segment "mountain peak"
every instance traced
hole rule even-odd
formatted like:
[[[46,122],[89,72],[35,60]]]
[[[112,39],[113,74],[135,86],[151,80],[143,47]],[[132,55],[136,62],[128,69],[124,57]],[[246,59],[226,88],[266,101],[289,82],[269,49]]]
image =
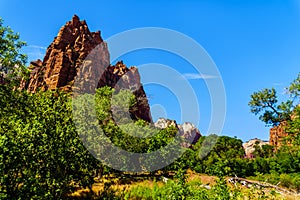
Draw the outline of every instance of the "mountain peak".
[[[109,54],[107,46],[101,37],[100,32],[91,32],[88,27],[85,21],[81,21],[77,15],[74,15],[71,20],[61,27],[57,35],[47,49],[43,62],[34,62],[34,70],[31,70],[30,80],[27,84],[23,84],[22,88],[26,88],[30,91],[34,92],[39,88],[43,90],[61,88],[65,90],[70,90],[76,75],[83,62],[91,51],[101,44],[102,49],[98,48],[96,53],[100,58],[104,66],[102,70],[107,66],[109,66]],[[96,80],[100,72],[95,74],[89,74],[91,80]],[[89,84],[97,86],[97,83],[91,83]]]
[[[84,89],[84,92],[94,92],[96,88],[104,86],[114,87],[116,90],[121,89],[130,89],[137,98],[137,104],[132,114],[137,119],[143,119],[149,122],[152,121],[149,104],[144,90],[140,80],[140,76],[136,67],[127,68],[121,60],[115,65],[110,65],[110,57],[107,45],[102,39],[99,31],[91,32],[85,20],[81,21],[77,15],[74,15],[71,20],[61,27],[57,35],[47,49],[43,61],[40,60],[31,62],[31,67],[29,68],[31,72],[29,81],[22,81],[20,89],[27,89],[28,91],[35,92],[39,89],[44,90],[50,90],[59,89],[72,92],[73,88],[80,89]],[[93,62],[92,64],[84,63],[86,59]]]

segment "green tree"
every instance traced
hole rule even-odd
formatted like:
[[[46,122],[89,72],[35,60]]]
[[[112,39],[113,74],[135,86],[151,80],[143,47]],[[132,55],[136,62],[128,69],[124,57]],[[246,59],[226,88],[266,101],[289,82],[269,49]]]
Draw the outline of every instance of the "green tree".
[[[300,73],[299,73],[296,79],[292,82],[288,88],[288,89],[290,96],[293,100],[297,100],[299,103],[300,89]]]
[[[209,144],[211,140],[215,140],[216,135],[211,135],[206,137],[202,137],[196,144],[193,148],[194,152],[188,151],[190,157],[195,159],[195,161],[188,161],[192,169],[196,170],[197,172],[204,173],[221,176],[228,175],[234,175],[245,176],[247,172],[239,169],[248,169],[244,167],[248,164],[241,159],[243,158],[245,153],[242,145],[242,141],[238,139],[225,136],[220,136],[217,141],[215,145],[211,148]],[[202,152],[198,151],[206,151],[204,146],[208,146],[209,152],[207,156],[201,159],[199,156]]]
[[[20,37],[18,33],[14,33],[12,29],[9,27],[3,25],[3,20],[0,16],[0,84],[6,83],[7,84],[14,86],[18,86],[20,83],[21,78],[23,78],[28,72],[25,66],[26,61],[28,57],[24,54],[20,53],[21,48],[25,45],[26,45],[26,43],[22,41],[20,41]]]
[[[290,86],[286,88],[287,94],[289,95],[289,99],[280,103],[278,101],[278,97],[275,88],[269,89],[264,89],[260,91],[253,93],[250,100],[248,104],[250,107],[251,112],[255,114],[255,115],[259,115],[259,119],[264,122],[268,125],[277,125],[283,121],[288,121],[288,122],[292,121],[293,116],[297,116],[297,112],[298,112],[297,108],[300,102],[299,100],[300,90],[300,73],[297,77],[290,85]]]
[[[297,106],[294,110],[293,115],[297,117],[294,117],[288,124],[288,128],[287,126],[286,132],[289,133],[288,137],[286,138],[288,143],[291,143],[295,145],[300,146],[300,116],[300,106]]]
[[[24,91],[12,90],[4,84],[0,88],[0,151],[0,199],[63,199],[78,186],[91,188],[94,181],[94,170],[101,166],[90,153],[86,150],[77,134],[72,117],[72,111],[71,100],[68,95],[57,91],[40,92],[33,94]]]
[[[283,145],[280,148],[274,155],[273,148],[269,145],[263,146],[255,152],[259,157],[253,161],[254,171],[258,171],[264,173],[272,172],[287,173],[295,173],[300,171],[300,134],[300,118],[299,120],[300,112],[299,102],[300,88],[300,73],[297,77],[286,90],[289,96],[288,100],[280,103],[279,104],[275,89],[266,89],[253,93],[250,100],[249,105],[251,109],[251,112],[257,115],[260,114],[260,120],[269,125],[277,125],[283,121],[287,121],[287,127],[285,127],[285,132],[289,134],[284,139]]]
[[[277,125],[281,122],[286,120],[290,120],[291,115],[293,108],[293,101],[289,100],[287,102],[283,102],[280,104],[278,104],[278,99],[276,91],[273,87],[272,89],[264,89],[258,92],[254,92],[251,96],[251,101],[250,99],[249,105],[251,109],[251,112],[255,114],[255,115],[259,115],[259,119],[264,122],[268,125],[273,125],[271,126]]]
[[[274,147],[270,145],[266,144],[267,145],[262,145],[261,149],[262,147],[263,156],[266,157],[272,157],[274,154]]]
[[[129,169],[133,171],[149,170],[148,166],[153,166],[154,163],[159,163],[170,159],[166,156],[175,155],[172,153],[180,153],[181,148],[183,148],[181,138],[175,140],[174,138],[178,131],[177,127],[171,127],[161,130],[142,120],[132,120],[129,116],[125,117],[130,113],[130,109],[135,105],[136,100],[130,92],[122,90],[117,93],[110,87],[103,87],[96,90],[96,95],[89,94],[77,95],[73,100],[73,112],[77,113],[74,118],[77,128],[77,129],[89,150],[96,156],[101,159],[104,163],[114,163],[124,170]],[[160,157],[147,158],[146,160],[138,156],[130,158],[126,157],[122,151],[123,150],[136,153],[147,153],[159,150],[163,151],[159,155]],[[173,142],[172,148],[168,148],[168,151],[160,148],[167,146],[171,142]],[[112,153],[111,142],[115,148]],[[101,145],[95,143],[95,141],[100,142]]]

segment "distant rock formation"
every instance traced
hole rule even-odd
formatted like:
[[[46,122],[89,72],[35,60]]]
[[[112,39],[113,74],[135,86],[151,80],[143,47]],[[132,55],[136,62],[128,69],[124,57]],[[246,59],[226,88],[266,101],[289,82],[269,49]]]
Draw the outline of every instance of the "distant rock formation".
[[[270,143],[267,141],[263,141],[259,139],[255,138],[256,139],[252,139],[244,143],[243,142],[243,147],[245,151],[245,156],[248,158],[252,158],[254,157],[253,155],[254,150],[255,152],[255,147],[256,143],[259,147],[263,147],[261,146],[266,145]]]
[[[43,61],[39,60],[31,62],[30,71],[30,76],[28,81],[23,80],[20,85],[20,89],[27,89],[28,91],[35,92],[39,89],[43,91],[47,90],[60,89],[69,92],[79,88],[86,92],[94,92],[96,87],[109,86],[114,87],[117,91],[121,89],[130,89],[136,97],[137,103],[131,114],[136,119],[142,119],[151,123],[152,121],[149,104],[141,82],[139,73],[136,67],[127,68],[122,62],[118,62],[115,66],[111,66],[109,53],[107,45],[100,36],[100,31],[91,33],[85,21],[80,21],[79,17],[75,15],[72,20],[66,23],[59,31],[57,36],[47,49]]]
[[[163,118],[159,118],[154,124],[155,127],[160,129],[164,129],[168,127],[173,126],[177,128],[178,130],[178,126],[175,120],[172,120]]]
[[[191,123],[190,122],[186,122],[181,125],[178,125],[175,120],[171,120],[163,118],[159,118],[154,124],[155,127],[160,129],[164,129],[168,127],[172,126],[178,129],[180,136],[182,136],[190,143],[186,143],[186,141],[183,145],[184,147],[188,147],[192,144],[194,144],[198,141],[201,136],[201,134],[199,130]]]
[[[270,131],[270,145],[275,146],[277,148],[281,146],[283,142],[283,140],[287,135],[287,133],[285,131],[287,124],[287,122],[285,121],[283,122],[282,122],[277,126],[271,128]]]
[[[290,133],[288,134],[286,130],[288,126],[288,122],[290,121],[283,121],[277,126],[275,126],[270,129],[270,145],[274,146],[275,148],[276,149],[277,149],[283,145],[293,145],[291,141],[285,140],[284,139],[290,134],[290,136],[294,137],[296,136],[291,133]],[[291,121],[297,120],[299,116],[298,116],[296,111],[294,110],[291,115],[290,118]],[[300,107],[300,103],[296,106],[299,108]]]

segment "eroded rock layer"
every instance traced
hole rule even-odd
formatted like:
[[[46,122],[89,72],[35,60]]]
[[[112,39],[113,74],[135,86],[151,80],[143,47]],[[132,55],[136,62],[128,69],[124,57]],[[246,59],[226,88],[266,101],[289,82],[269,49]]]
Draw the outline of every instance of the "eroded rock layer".
[[[89,28],[84,20],[82,21],[75,15],[72,20],[66,23],[59,31],[58,35],[47,49],[46,54],[42,62],[39,61],[31,63],[34,67],[31,72],[30,79],[27,85],[27,89],[34,92],[38,89],[46,90],[51,89],[62,88],[66,90],[69,90],[79,69],[87,55],[98,46],[102,46],[102,48],[98,48],[98,60],[102,61],[103,66],[109,66],[109,53],[106,44],[101,37],[99,31],[95,32],[90,32]],[[94,73],[87,74],[88,80],[96,81],[101,72],[105,68],[97,67],[100,71],[96,74],[94,70],[90,70]],[[95,85],[98,83],[91,83],[91,85]]]
[[[136,67],[127,68],[121,61],[114,65],[110,65],[110,61],[109,52],[106,44],[101,37],[100,31],[94,32],[90,31],[85,21],[80,21],[79,17],[75,15],[69,22],[62,26],[54,40],[47,49],[43,61],[39,60],[31,62],[30,71],[30,77],[28,81],[22,81],[20,88],[33,92],[40,90],[47,90],[60,89],[71,93],[75,89],[85,92],[94,92],[97,87],[108,86],[114,87],[117,91],[121,89],[130,89],[136,97],[137,103],[131,113],[133,118],[138,119],[143,119],[149,122],[152,122],[148,101],[144,90],[140,80],[140,76]]]

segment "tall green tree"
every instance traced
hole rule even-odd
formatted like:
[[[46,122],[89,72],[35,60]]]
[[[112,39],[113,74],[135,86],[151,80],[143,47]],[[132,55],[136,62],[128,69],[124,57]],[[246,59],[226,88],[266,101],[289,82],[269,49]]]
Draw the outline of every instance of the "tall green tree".
[[[272,147],[267,145],[255,152],[259,157],[253,161],[254,171],[259,171],[263,173],[268,173],[269,170],[274,172],[285,173],[295,173],[300,171],[300,147],[300,109],[299,105],[300,89],[300,73],[297,77],[286,89],[288,97],[286,101],[279,103],[278,100],[275,89],[264,89],[251,95],[251,99],[249,105],[253,114],[260,115],[259,118],[268,125],[276,126],[283,121],[287,121],[287,125],[284,131],[289,134],[283,139],[283,144],[274,156]],[[268,165],[268,168],[264,167]]]
[[[281,122],[286,120],[290,120],[291,115],[293,108],[293,101],[289,100],[280,104],[278,102],[278,98],[276,90],[274,88],[270,89],[264,89],[258,92],[254,92],[251,96],[251,101],[250,99],[249,105],[251,109],[251,112],[255,114],[255,115],[259,115],[259,119],[267,124],[272,126],[277,125]]]
[[[295,113],[295,109],[298,104],[299,106],[300,84],[300,73],[295,80],[290,84],[290,86],[286,88],[287,95],[289,95],[288,100],[279,103],[277,93],[274,88],[268,89],[266,88],[257,92],[254,92],[251,96],[251,98],[248,104],[250,106],[250,110],[253,114],[258,115],[260,120],[266,123],[266,125],[276,126],[283,121],[291,121],[292,117]]]
[[[10,27],[3,25],[3,20],[0,16],[0,84],[5,83],[14,86],[18,86],[20,83],[20,79],[29,73],[28,72],[25,66],[28,57],[20,52],[21,48],[27,44],[20,40],[19,34],[14,32]]]

